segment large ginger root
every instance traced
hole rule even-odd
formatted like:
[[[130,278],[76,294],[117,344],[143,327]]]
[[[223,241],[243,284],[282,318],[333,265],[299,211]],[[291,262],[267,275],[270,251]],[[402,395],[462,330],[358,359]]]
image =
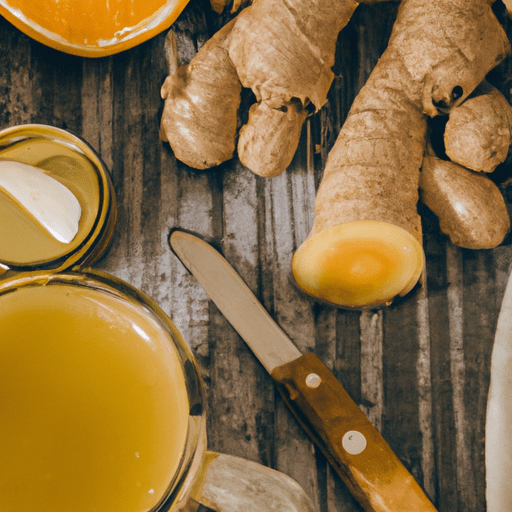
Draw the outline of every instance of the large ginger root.
[[[161,137],[169,142],[177,157],[188,165],[201,169],[218,165],[232,157],[235,145],[239,87],[251,88],[258,102],[251,108],[246,126],[241,130],[238,145],[238,155],[241,162],[254,172],[262,176],[274,176],[285,170],[290,163],[297,149],[303,123],[309,112],[319,110],[325,102],[333,77],[332,71],[338,34],[347,23],[359,3],[355,0],[259,0],[242,11],[230,26],[214,36],[188,65],[169,75],[161,90],[165,103],[162,119]],[[229,127],[224,134],[222,126]],[[366,0],[373,3],[383,0]]]
[[[464,103],[451,110],[444,132],[445,151],[450,160],[474,171],[492,172],[499,164],[504,162],[507,156],[511,142],[512,134],[512,107],[502,93],[485,80]]]
[[[426,156],[423,161],[420,180],[420,198],[437,216],[439,220],[441,231],[449,236],[452,243],[457,246],[472,249],[489,249],[497,246],[502,243],[510,227],[510,220],[504,199],[499,189],[486,175],[472,171],[452,162],[440,159],[434,156]]]
[[[492,0],[402,0],[388,47],[352,106],[347,119],[329,156],[315,202],[315,222],[311,233],[293,256],[292,272],[299,287],[316,298],[347,308],[362,308],[390,303],[395,296],[405,294],[413,288],[420,276],[424,258],[421,242],[421,225],[417,211],[419,172],[425,147],[427,115],[434,116],[459,104],[482,82],[487,73],[503,59],[510,49],[506,35],[491,9]],[[377,240],[373,233],[378,230],[381,235]]]

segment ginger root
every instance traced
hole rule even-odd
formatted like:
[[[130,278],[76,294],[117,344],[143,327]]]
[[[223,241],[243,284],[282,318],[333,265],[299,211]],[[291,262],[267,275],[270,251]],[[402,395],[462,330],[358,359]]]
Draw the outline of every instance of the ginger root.
[[[490,0],[447,0],[436,2],[429,0],[403,0],[386,50],[355,100],[328,159],[315,202],[315,222],[309,236],[292,257],[292,272],[298,286],[314,297],[347,308],[361,308],[389,303],[393,300],[390,291],[398,295],[407,294],[419,277],[417,269],[423,266],[423,251],[416,251],[415,242],[421,243],[421,224],[417,209],[419,178],[426,141],[426,119],[461,103],[483,80],[488,72],[509,53],[509,43],[505,33],[492,11]],[[410,236],[404,247],[408,253],[417,256],[416,264],[403,265],[404,257],[399,251],[393,259],[388,257],[391,251],[378,240],[373,244],[360,221],[378,221],[382,230],[389,231],[388,239],[398,239],[397,231],[405,230]],[[356,258],[346,259],[343,254],[349,240],[343,236],[343,224],[357,222],[353,243],[362,238],[368,239]],[[350,282],[355,271],[362,276],[358,281],[357,287],[370,286],[371,295],[359,294],[356,301],[336,290],[336,283]],[[384,262],[390,268],[375,281],[374,261]],[[405,272],[400,281],[406,284],[402,290],[393,289],[390,282],[397,279],[395,270]],[[326,229],[331,236],[324,236]]]
[[[197,54],[188,65],[176,70],[171,65],[171,71],[162,87],[161,94],[165,102],[162,118],[161,138],[168,141],[177,158],[190,166],[202,169],[216,166],[232,157],[236,143],[236,129],[240,87],[250,88],[256,99],[255,105],[250,109],[248,123],[241,129],[238,144],[238,155],[241,162],[256,174],[268,177],[277,175],[287,168],[296,152],[303,124],[308,114],[321,108],[326,101],[328,92],[334,76],[332,71],[338,34],[347,23],[359,3],[355,0],[317,0],[306,2],[302,0],[259,0],[241,11],[232,22],[213,37]],[[366,0],[373,3],[384,0]]]
[[[420,197],[424,204],[437,215],[442,233],[446,234],[454,245],[470,249],[491,249],[502,243],[510,228],[510,220],[507,208],[500,189],[485,173],[490,173],[506,159],[511,142],[512,118],[512,108],[502,93],[484,80],[464,102],[450,111],[442,136],[444,143],[442,158],[437,155],[432,145],[428,144],[427,153],[423,161],[420,179]],[[436,135],[435,126],[432,135]]]
[[[437,215],[442,232],[448,235],[452,243],[458,246],[471,249],[488,249],[498,246],[503,240],[510,228],[510,220],[504,199],[498,187],[484,174],[471,171],[455,163],[432,156],[426,156],[423,161],[420,182],[420,195],[422,202]]]
[[[170,31],[167,36],[168,54],[170,74],[166,79],[161,90],[162,97],[166,99],[161,124],[160,137],[170,141],[176,158],[198,169],[210,168],[231,158],[235,149],[235,138],[237,127],[237,111],[240,104],[241,88],[236,72],[225,49],[226,40],[234,24],[233,20],[215,34],[201,49],[189,65],[178,68],[177,61],[177,50],[174,32]]]
[[[449,118],[444,131],[444,141],[446,153],[450,160],[474,171],[492,172],[501,163],[506,159],[512,138],[512,107],[502,93],[485,80],[465,102],[450,111]]]

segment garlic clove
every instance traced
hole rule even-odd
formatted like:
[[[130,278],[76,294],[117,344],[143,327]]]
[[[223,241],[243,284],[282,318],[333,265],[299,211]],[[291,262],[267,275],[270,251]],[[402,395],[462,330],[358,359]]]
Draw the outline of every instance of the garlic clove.
[[[12,161],[0,160],[0,192],[3,191],[16,202],[39,224],[57,240],[63,243],[70,243],[77,234],[82,211],[80,203],[74,194],[66,187],[58,181],[47,174],[43,170],[28,164]]]

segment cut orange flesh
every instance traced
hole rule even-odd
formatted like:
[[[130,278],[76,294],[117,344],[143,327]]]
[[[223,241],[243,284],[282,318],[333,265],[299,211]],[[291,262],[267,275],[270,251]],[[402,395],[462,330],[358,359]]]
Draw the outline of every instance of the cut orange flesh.
[[[0,0],[0,14],[29,36],[42,43],[58,50],[77,55],[91,57],[99,57],[113,54],[140,44],[169,27],[177,18],[189,0],[47,0],[43,2],[32,0]]]
[[[378,221],[356,221],[338,225],[323,231],[304,242],[294,255],[292,261],[292,270],[294,278],[300,288],[313,297],[345,308],[363,308],[390,304],[395,297],[405,295],[415,286],[422,272],[424,261],[424,254],[421,245],[413,236],[403,229],[394,225]]]

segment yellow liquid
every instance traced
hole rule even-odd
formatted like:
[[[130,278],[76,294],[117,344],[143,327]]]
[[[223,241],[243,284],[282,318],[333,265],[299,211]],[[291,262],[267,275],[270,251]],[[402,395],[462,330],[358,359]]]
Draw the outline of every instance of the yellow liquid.
[[[0,297],[0,512],[147,512],[159,502],[177,471],[187,437],[189,405],[181,363],[166,333],[153,317],[128,302],[99,291],[76,286],[52,283],[46,286],[26,286]]]
[[[37,139],[31,138],[0,150],[0,158],[25,163],[38,167],[67,187],[78,199],[82,208],[82,214],[77,235],[68,245],[57,240],[36,222],[13,200],[0,190],[0,261],[17,266],[30,265],[57,259],[78,248],[94,227],[100,206],[100,187],[96,169],[86,156],[66,145],[47,139]]]

